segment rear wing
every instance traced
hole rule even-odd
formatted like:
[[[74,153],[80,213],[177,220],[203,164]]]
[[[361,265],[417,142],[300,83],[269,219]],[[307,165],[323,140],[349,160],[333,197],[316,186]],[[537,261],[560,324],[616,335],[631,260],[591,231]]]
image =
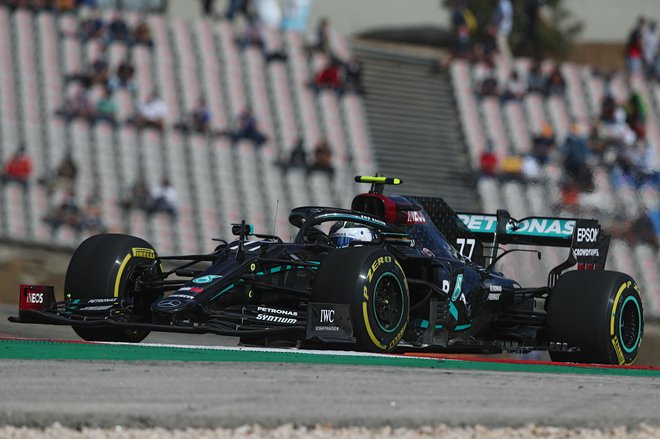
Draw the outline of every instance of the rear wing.
[[[483,244],[490,243],[491,252],[490,257],[484,254],[484,262],[491,264],[496,260],[499,244],[513,244],[531,246],[549,246],[570,248],[569,256],[565,262],[551,270],[548,281],[549,286],[553,286],[561,272],[577,264],[578,270],[601,270],[605,268],[609,246],[610,238],[603,233],[597,220],[548,217],[529,217],[518,220],[511,218],[507,210],[498,210],[496,215],[477,213],[457,213],[458,218],[464,223],[473,236]]]

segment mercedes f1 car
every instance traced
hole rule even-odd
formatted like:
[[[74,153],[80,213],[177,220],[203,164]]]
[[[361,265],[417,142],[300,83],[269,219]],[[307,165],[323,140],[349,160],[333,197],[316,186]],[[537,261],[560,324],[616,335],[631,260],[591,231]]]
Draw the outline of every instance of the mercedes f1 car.
[[[118,234],[105,234],[89,237],[74,252],[65,277],[64,300],[56,302],[52,286],[22,285],[18,317],[9,318],[14,322],[70,325],[85,340],[139,342],[152,331],[233,335],[247,345],[360,349],[374,352],[411,351],[473,353],[526,352],[546,349],[554,361],[631,364],[638,354],[643,332],[643,308],[638,285],[628,274],[604,270],[609,242],[596,220],[535,217],[515,220],[504,209],[492,214],[456,213],[440,198],[383,194],[385,185],[401,183],[399,179],[382,177],[355,177],[358,182],[371,183],[371,191],[355,196],[350,210],[326,207],[300,207],[292,210],[288,221],[299,230],[293,242],[284,242],[276,236],[258,234],[244,221],[233,226],[234,242],[219,241],[212,253],[196,255],[160,256],[148,242],[136,237]],[[557,246],[569,249],[567,259],[548,273],[546,286],[523,286],[495,268],[498,261],[513,251],[533,251],[519,246]],[[358,230],[363,234],[346,239],[351,233],[337,237],[337,228]],[[503,244],[518,246],[502,252]]]

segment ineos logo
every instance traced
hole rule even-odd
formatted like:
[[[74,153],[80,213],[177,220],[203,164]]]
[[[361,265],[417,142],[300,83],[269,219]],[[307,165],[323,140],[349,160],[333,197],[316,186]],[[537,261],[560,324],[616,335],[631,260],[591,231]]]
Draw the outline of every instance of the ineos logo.
[[[26,293],[27,303],[43,303],[44,301],[43,293]]]
[[[335,310],[333,310],[321,309],[321,317],[320,322],[323,323],[332,323],[334,322],[334,318]]]
[[[598,228],[577,228],[577,242],[595,242],[597,238],[598,234]]]

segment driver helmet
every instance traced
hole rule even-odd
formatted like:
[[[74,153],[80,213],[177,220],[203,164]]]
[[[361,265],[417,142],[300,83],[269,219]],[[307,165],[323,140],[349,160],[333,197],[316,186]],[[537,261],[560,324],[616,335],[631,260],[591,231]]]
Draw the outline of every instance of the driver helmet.
[[[353,241],[360,241],[369,242],[374,239],[374,234],[370,228],[360,224],[345,221],[341,221],[334,224],[330,230],[329,237],[330,239],[336,247],[341,248],[348,246]]]

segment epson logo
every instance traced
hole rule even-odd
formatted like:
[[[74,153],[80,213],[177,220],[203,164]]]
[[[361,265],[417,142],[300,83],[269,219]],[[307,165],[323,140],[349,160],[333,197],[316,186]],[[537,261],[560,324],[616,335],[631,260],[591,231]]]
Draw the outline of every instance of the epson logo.
[[[489,288],[490,291],[493,292],[502,292],[502,286],[500,285],[490,285]]]
[[[320,320],[321,323],[333,323],[334,321],[335,310],[329,309],[321,309],[321,313]]]
[[[577,242],[595,242],[597,238],[599,232],[598,228],[577,228]]]

